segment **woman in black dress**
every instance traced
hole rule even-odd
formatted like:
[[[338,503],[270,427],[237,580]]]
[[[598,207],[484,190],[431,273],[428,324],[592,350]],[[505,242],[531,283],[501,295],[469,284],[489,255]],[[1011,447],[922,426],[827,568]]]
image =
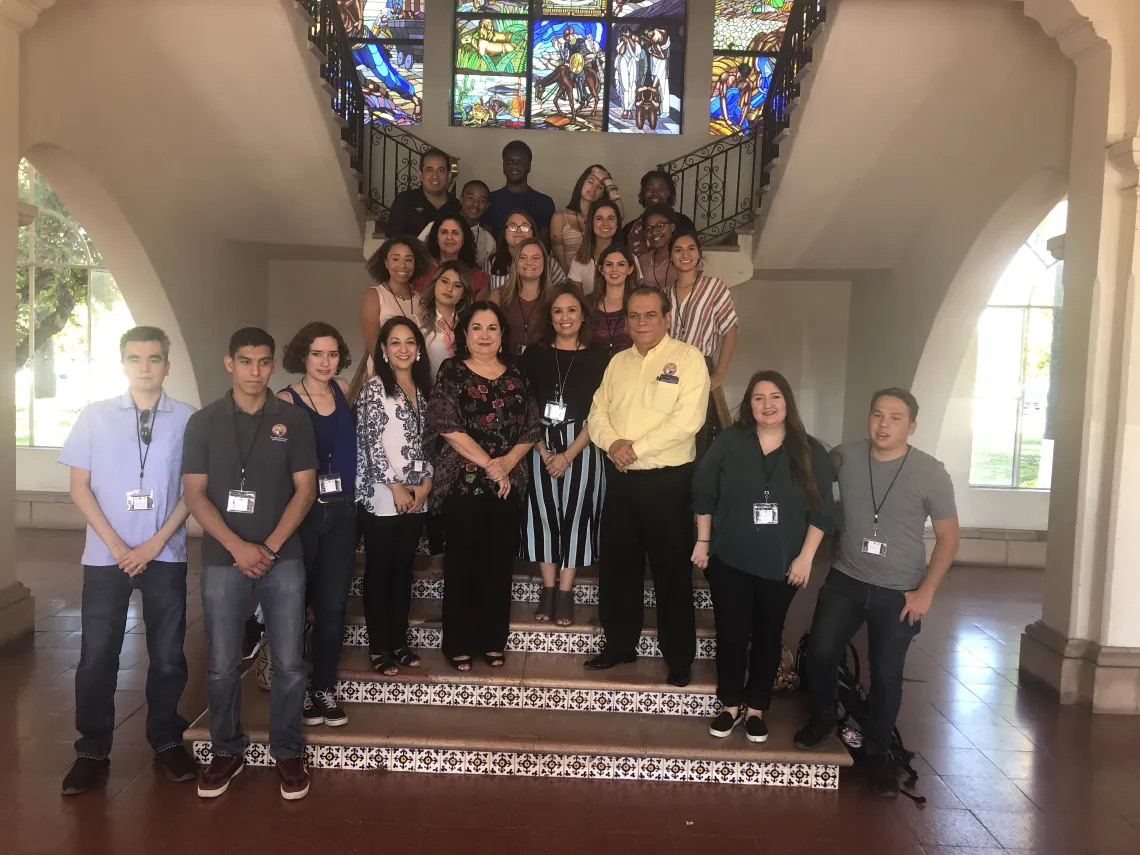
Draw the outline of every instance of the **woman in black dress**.
[[[595,560],[604,483],[602,451],[591,442],[586,421],[595,392],[601,382],[607,362],[606,355],[589,347],[592,328],[585,297],[577,287],[569,283],[556,289],[546,307],[538,343],[527,349],[521,361],[541,414],[543,435],[530,455],[531,480],[528,492],[522,554],[525,560],[539,562],[542,575],[542,590],[535,616],[538,621],[553,621],[562,627],[572,625],[574,616],[574,580],[576,569],[591,565]]]

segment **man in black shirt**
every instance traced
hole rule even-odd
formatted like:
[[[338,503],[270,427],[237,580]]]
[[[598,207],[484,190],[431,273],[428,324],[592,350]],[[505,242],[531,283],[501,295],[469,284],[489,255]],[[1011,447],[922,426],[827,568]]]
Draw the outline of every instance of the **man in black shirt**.
[[[396,195],[391,205],[386,231],[389,237],[409,236],[414,237],[418,235],[441,214],[461,216],[462,210],[458,200],[448,192],[451,168],[450,157],[434,147],[421,155],[419,172],[420,186],[402,191]]]
[[[307,676],[302,658],[305,575],[301,543],[296,531],[315,498],[317,458],[312,423],[304,412],[268,393],[267,386],[275,368],[275,342],[263,329],[242,328],[232,336],[225,364],[233,379],[233,391],[191,416],[185,434],[182,465],[186,506],[203,529],[201,586],[205,627],[211,650],[207,682],[213,760],[199,780],[198,794],[205,798],[220,796],[243,767],[248,739],[240,728],[242,639],[251,596],[256,593],[265,615],[273,669],[270,720],[270,751],[276,761],[282,797],[290,800],[304,798],[309,788],[300,723]]]

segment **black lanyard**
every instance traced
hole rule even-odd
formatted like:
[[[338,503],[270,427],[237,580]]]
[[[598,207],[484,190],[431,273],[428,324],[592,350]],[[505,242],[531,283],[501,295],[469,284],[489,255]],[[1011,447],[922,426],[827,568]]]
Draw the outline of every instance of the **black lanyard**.
[[[153,410],[144,455],[141,425],[141,414],[132,396],[132,402],[136,416],[135,421],[137,441],[140,465],[139,484],[140,491],[142,490],[146,463],[154,436],[154,429],[157,419],[157,415],[161,401],[161,392],[160,397]]]
[[[400,299],[395,294],[390,284],[386,282],[384,286],[389,292],[396,304],[398,309],[403,317],[408,318],[408,316],[403,307]],[[409,303],[413,300],[415,296],[414,286],[409,282],[409,288],[411,291],[411,297],[409,297]]]
[[[769,503],[769,484],[775,473],[779,458],[783,451],[784,446],[782,444],[770,455],[765,454],[761,444],[760,449],[762,457],[762,465],[761,467],[764,479],[764,502]],[[768,463],[769,457],[772,461],[772,467],[770,472],[768,468]],[[759,437],[757,440],[759,446]]]
[[[529,342],[529,321],[535,309],[534,305],[541,297],[541,292],[539,296],[535,301],[526,301],[519,295],[515,295],[519,305],[519,314],[523,321],[524,335],[524,345]],[[531,306],[529,311],[524,311],[524,303],[531,302]]]
[[[248,450],[243,453],[237,419],[240,408],[234,402],[235,412],[235,417],[233,422],[236,442],[239,451],[240,467],[240,477],[239,490],[244,491],[246,468],[258,439],[263,425],[268,396],[261,409],[260,415],[256,429]]]
[[[873,479],[871,446],[868,447],[868,469],[874,521],[873,537],[878,537],[878,523],[880,511],[885,504],[890,493],[902,470],[909,455],[911,448],[908,443],[907,451],[884,496],[882,502],[876,503]]]
[[[334,421],[333,440],[327,456],[328,462],[327,474],[333,474],[333,457],[335,449],[336,441],[339,435],[339,430],[341,410],[339,403],[335,381],[329,381],[329,388],[334,401],[334,413],[332,414]],[[317,408],[314,400],[305,385],[303,376],[301,382],[302,388],[305,394],[309,399],[310,405],[315,415],[320,418],[322,417]]]

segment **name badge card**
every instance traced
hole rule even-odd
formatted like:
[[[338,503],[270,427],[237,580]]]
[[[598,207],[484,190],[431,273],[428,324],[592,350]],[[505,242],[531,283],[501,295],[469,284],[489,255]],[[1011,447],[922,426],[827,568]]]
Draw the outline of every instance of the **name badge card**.
[[[319,476],[318,483],[320,496],[334,495],[342,493],[342,480],[340,474],[330,474]]]
[[[548,421],[555,424],[559,424],[565,421],[567,413],[567,408],[563,401],[547,401],[544,406],[543,417]]]
[[[522,356],[526,349],[527,345],[518,345],[515,349],[515,356]]]
[[[232,490],[228,494],[227,511],[231,513],[252,514],[254,513],[256,501],[256,493],[252,491]]]
[[[127,508],[129,512],[154,510],[155,506],[153,491],[136,490],[127,492],[126,496],[127,500]]]
[[[662,374],[656,378],[658,382],[673,384],[679,384],[679,377],[674,375]]]
[[[864,538],[862,544],[862,552],[870,555],[883,556],[887,553],[888,543],[883,540],[872,538]]]
[[[774,525],[778,524],[778,505],[775,503],[762,502],[764,503],[754,503],[753,508],[753,516],[754,524],[759,525]]]
[[[413,473],[423,473],[427,471],[427,466],[425,460],[413,460],[411,463],[411,469]]]

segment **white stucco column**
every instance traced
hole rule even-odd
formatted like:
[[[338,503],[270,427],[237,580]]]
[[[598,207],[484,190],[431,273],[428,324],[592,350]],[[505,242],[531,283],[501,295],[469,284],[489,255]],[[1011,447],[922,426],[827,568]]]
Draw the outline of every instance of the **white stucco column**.
[[[1077,69],[1069,181],[1069,208],[1065,242],[1064,303],[1056,435],[1043,618],[1022,635],[1021,673],[1051,685],[1065,703],[1089,703],[1098,711],[1140,713],[1140,558],[1133,543],[1140,518],[1140,318],[1136,292],[1140,271],[1140,250],[1137,179],[1140,172],[1140,16],[1130,5],[1094,0],[1027,0],[1026,9],[1060,44]]]
[[[15,326],[15,302],[10,298],[0,301],[0,455],[0,645],[30,637],[34,626],[34,600],[29,589],[16,579],[14,557],[15,417],[14,381]],[[7,171],[9,190],[0,195],[0,270],[11,284],[15,275],[18,219],[17,170],[20,153],[19,127],[20,33],[34,24],[40,12],[52,4],[55,0],[0,0],[0,169]]]

